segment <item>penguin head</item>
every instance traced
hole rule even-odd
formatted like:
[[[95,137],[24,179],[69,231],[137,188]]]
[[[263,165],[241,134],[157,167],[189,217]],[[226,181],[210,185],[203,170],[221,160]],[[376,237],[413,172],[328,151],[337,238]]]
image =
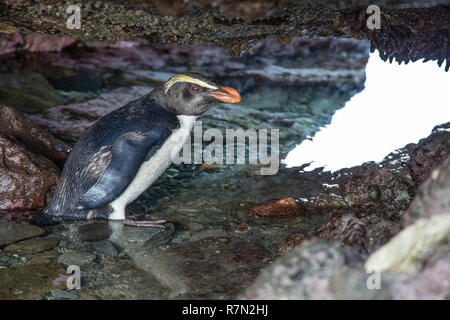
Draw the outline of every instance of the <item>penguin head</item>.
[[[241,98],[239,93],[235,89],[220,85],[200,73],[185,73],[174,76],[165,83],[160,89],[162,91],[159,97],[160,102],[171,112],[177,115],[186,115],[195,116],[200,115],[218,103],[222,102],[229,103],[235,103],[239,102]]]

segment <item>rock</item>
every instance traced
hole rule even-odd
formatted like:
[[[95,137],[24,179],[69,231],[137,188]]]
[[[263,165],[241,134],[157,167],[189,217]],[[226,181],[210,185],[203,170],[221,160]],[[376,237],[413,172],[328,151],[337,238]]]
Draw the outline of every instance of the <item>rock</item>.
[[[262,265],[266,264],[270,255],[266,248],[258,244],[247,241],[234,238],[224,237],[210,237],[196,241],[183,243],[160,253],[164,258],[158,266],[154,265],[152,271],[153,274],[164,273],[167,278],[171,279],[172,275],[177,278],[181,278],[185,285],[187,291],[179,296],[188,298],[194,296],[200,298],[205,298],[207,297],[215,299],[221,298],[234,297],[236,292],[247,286],[250,281],[255,277]],[[207,270],[214,270],[214,275],[210,274]]]
[[[21,74],[9,73],[3,73],[0,78],[0,102],[11,106],[23,112],[30,113],[35,113],[46,109],[50,107],[62,104],[63,100],[49,83],[43,75],[36,73],[25,73]]]
[[[285,253],[291,250],[296,247],[300,246],[307,238],[308,237],[302,234],[295,234],[289,236],[285,239],[283,241],[278,247],[277,252],[280,253]]]
[[[380,278],[380,287],[376,288],[376,282],[372,283],[369,277],[373,274],[365,272],[359,268],[348,268],[347,270],[338,273],[330,277],[329,284],[330,291],[334,294],[334,299],[339,300],[388,300],[393,299],[391,291],[390,293],[388,279]],[[369,283],[375,287],[369,290],[368,283]]]
[[[333,173],[331,180],[334,186],[311,199],[301,203],[306,208],[312,208],[317,211],[330,216],[329,221],[309,235],[338,241],[338,243],[357,247],[363,253],[371,253],[386,243],[406,226],[414,222],[421,217],[427,217],[437,214],[449,212],[449,206],[447,200],[450,195],[449,177],[450,137],[450,123],[434,127],[431,136],[420,140],[418,144],[410,144],[390,154],[380,163],[369,162],[359,166],[347,169],[343,169]],[[425,183],[418,189],[418,185]],[[418,200],[413,200],[415,195]]]
[[[380,290],[369,290],[366,284],[368,275],[364,273],[364,269],[349,266],[349,261],[355,262],[358,258],[347,248],[341,247],[330,242],[318,239],[313,239],[304,243],[299,247],[277,259],[262,271],[255,280],[238,298],[243,299],[273,299],[277,300],[282,299],[296,300],[315,299],[384,299],[391,297],[385,287]]]
[[[131,259],[115,259],[113,263],[101,264],[99,269],[94,268],[83,271],[83,276],[86,280],[85,286],[82,279],[82,289],[75,292],[80,295],[80,300],[90,299],[113,300],[127,299],[144,300],[152,299],[154,300],[167,299],[167,294],[168,288],[164,286],[149,273],[138,269]]]
[[[103,240],[109,238],[112,232],[110,227],[107,221],[82,221],[78,222],[75,222],[70,225],[71,233],[76,240],[82,242],[91,242]]]
[[[427,180],[420,186],[416,196],[402,217],[403,225],[407,226],[422,218],[429,218],[439,214],[450,212],[450,202],[447,200],[450,199],[450,156],[442,164],[442,165],[432,170]]]
[[[22,34],[21,34],[17,32],[16,33],[8,34],[7,35],[3,34],[1,35],[0,40],[0,55],[5,54],[12,53],[16,51],[16,47],[21,44],[23,43],[23,39]]]
[[[76,41],[75,39],[56,36],[57,35],[26,33],[24,36],[24,40],[25,44],[23,49],[26,51],[33,52],[61,51],[64,48],[75,43]]]
[[[264,203],[256,206],[250,209],[249,214],[255,217],[279,217],[292,216],[298,214],[298,206],[296,201],[290,198],[282,198],[284,199],[271,200]]]
[[[415,195],[414,191],[420,183],[424,182],[435,168],[446,160],[450,155],[450,123],[434,128],[431,135],[426,138],[420,140],[418,144],[410,144],[389,154],[379,163],[369,162],[357,167],[342,169],[333,173],[333,183],[337,186],[327,191],[327,194],[316,197],[311,204],[316,207],[329,208],[347,208],[354,207],[375,210],[392,219],[397,219],[409,205]]]
[[[76,300],[80,298],[81,297],[74,293],[73,292],[60,289],[55,289],[51,291],[51,294],[55,300]]]
[[[22,146],[17,144],[0,134],[0,156],[3,160],[0,164],[0,181],[2,181],[0,188],[0,211],[38,210],[44,208],[51,198],[53,191],[59,180],[60,170],[49,160],[41,155],[35,154],[27,150]]]
[[[387,272],[382,273],[390,283],[390,291],[395,300],[407,300],[438,300],[448,300],[450,296],[450,251],[447,241],[447,249],[443,246],[432,256],[425,263],[421,272],[406,276]]]
[[[65,270],[53,262],[51,263],[27,264],[23,264],[12,266],[6,269],[0,269],[0,299],[3,300],[13,300],[11,299],[30,300],[43,299],[50,291],[54,289],[53,280],[57,278],[60,274],[65,274]]]
[[[120,248],[124,250],[125,253],[130,254],[135,248],[142,247],[146,250],[149,250],[160,245],[168,242],[172,238],[174,230],[174,226],[169,223],[166,229],[158,228],[143,228],[127,226],[124,226],[122,222],[118,221],[108,221],[113,231],[110,238],[111,242]]]
[[[12,222],[0,221],[0,247],[16,242],[26,239],[41,236],[45,233],[45,230],[37,226],[26,224],[19,224]]]
[[[417,270],[420,266],[420,261],[425,259],[427,253],[431,251],[445,239],[450,235],[450,213],[446,213],[427,218],[421,219],[404,229],[387,243],[371,255],[365,263],[365,267],[368,272],[377,271],[395,271],[405,273],[411,273]]]
[[[34,122],[12,107],[6,105],[0,104],[0,133],[9,137],[12,137],[27,147],[27,149],[35,153],[38,153],[48,158],[61,167],[66,159],[67,155],[71,150],[71,147],[67,145],[63,142],[53,137]]]
[[[118,253],[116,248],[114,246],[110,240],[100,240],[102,241],[98,241],[94,242],[94,249],[96,253],[101,255],[108,256],[117,256]]]
[[[39,264],[52,263],[56,263],[57,260],[60,255],[57,251],[53,250],[49,251],[47,251],[29,255],[27,256],[28,260],[27,264]]]
[[[96,257],[94,254],[88,252],[78,251],[73,251],[65,253],[58,258],[58,263],[62,264],[65,268],[71,265],[76,265],[82,268],[86,266],[94,261]]]
[[[10,253],[16,253],[21,255],[26,254],[38,253],[49,250],[53,248],[57,245],[58,241],[57,237],[47,237],[45,238],[38,238],[30,239],[16,243],[11,244],[5,247],[3,251]]]
[[[236,55],[249,50],[262,39],[275,38],[284,43],[289,42],[293,36],[300,36],[318,38],[353,37],[359,39],[370,39],[374,49],[378,48],[383,59],[396,58],[398,62],[416,60],[423,58],[438,60],[440,66],[446,59],[446,48],[441,46],[448,38],[448,13],[443,0],[427,3],[427,8],[422,8],[419,1],[382,1],[377,3],[383,7],[384,23],[387,35],[383,36],[367,28],[361,8],[368,6],[372,2],[339,1],[321,2],[302,1],[298,2],[266,0],[252,1],[217,1],[212,6],[209,2],[161,1],[136,1],[132,7],[123,3],[97,2],[89,8],[89,14],[84,16],[82,27],[90,32],[81,33],[75,27],[72,31],[66,27],[67,15],[61,13],[61,7],[66,7],[71,3],[67,1],[45,5],[45,15],[41,3],[28,2],[20,3],[10,0],[2,9],[5,30],[12,32],[18,29],[30,33],[39,29],[39,33],[67,35],[87,40],[98,39],[140,41],[168,43],[213,43],[226,47]],[[56,44],[42,45],[45,49],[59,49],[62,45],[56,40]],[[413,27],[419,21],[424,21],[420,26],[421,33]],[[109,18],[120,12],[113,22]],[[408,37],[403,34],[406,27],[409,31]],[[436,21],[439,23],[425,23]],[[40,51],[41,45],[37,45]]]

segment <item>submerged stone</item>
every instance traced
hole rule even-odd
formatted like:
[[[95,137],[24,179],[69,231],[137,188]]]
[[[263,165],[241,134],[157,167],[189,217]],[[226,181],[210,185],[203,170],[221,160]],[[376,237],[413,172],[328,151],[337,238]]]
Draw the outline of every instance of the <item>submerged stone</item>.
[[[22,254],[26,254],[37,253],[49,250],[53,248],[57,245],[58,241],[57,237],[48,237],[46,238],[37,238],[31,239],[16,243],[8,245],[4,250],[6,252]]]
[[[116,248],[114,246],[110,240],[106,239],[107,240],[103,240],[94,242],[94,249],[96,253],[106,256],[117,256],[118,253]]]
[[[17,299],[24,300],[30,300],[43,299],[51,290],[55,288],[52,282],[61,274],[65,274],[65,270],[60,266],[54,263],[21,264],[4,269],[0,269],[0,299],[3,300]]]
[[[35,73],[14,74],[6,73],[0,75],[0,102],[10,105],[26,113],[35,113],[63,103],[62,99],[55,90],[41,74]]]
[[[20,241],[26,239],[40,236],[44,234],[45,230],[37,226],[26,224],[19,224],[12,222],[0,221],[0,247],[9,244]]]

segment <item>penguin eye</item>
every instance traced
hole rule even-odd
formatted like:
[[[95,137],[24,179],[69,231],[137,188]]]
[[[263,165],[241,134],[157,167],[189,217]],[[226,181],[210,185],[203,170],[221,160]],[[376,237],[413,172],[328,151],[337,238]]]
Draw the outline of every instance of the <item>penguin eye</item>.
[[[199,91],[199,87],[195,86],[191,86],[193,87],[191,88],[193,92],[198,92]]]

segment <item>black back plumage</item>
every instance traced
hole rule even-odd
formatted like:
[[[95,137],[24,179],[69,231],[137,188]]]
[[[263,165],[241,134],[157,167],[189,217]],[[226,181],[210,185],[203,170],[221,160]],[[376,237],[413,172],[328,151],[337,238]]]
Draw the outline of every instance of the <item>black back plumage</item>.
[[[98,207],[108,202],[121,191],[128,183],[121,185],[113,184],[118,190],[110,190],[108,198],[96,199],[85,195],[94,185],[101,183],[100,179],[110,164],[118,167],[123,161],[123,167],[110,173],[110,178],[114,176],[114,172],[130,175],[134,174],[142,161],[139,157],[122,159],[116,158],[115,163],[110,163],[116,154],[127,158],[127,150],[138,154],[147,147],[151,147],[141,156],[148,158],[153,155],[179,125],[176,115],[165,110],[150,93],[112,112],[100,119],[83,134],[71,152],[66,162],[58,185],[50,203],[44,211],[35,217],[34,222],[40,224],[50,224],[62,221],[62,217],[66,220],[72,220],[100,217],[107,218],[110,212],[108,206]],[[146,139],[141,145],[133,143],[128,144],[120,142],[121,138],[138,134]],[[114,154],[114,147],[122,149]]]

